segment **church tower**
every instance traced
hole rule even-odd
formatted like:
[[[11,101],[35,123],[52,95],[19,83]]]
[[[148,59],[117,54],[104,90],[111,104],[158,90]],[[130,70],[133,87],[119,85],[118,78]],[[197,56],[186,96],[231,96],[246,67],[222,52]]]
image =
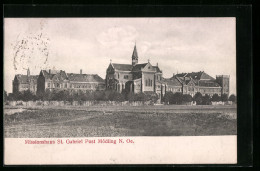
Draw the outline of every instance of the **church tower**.
[[[132,64],[134,67],[137,63],[138,65],[138,56],[136,46],[136,44],[135,44],[132,56]]]
[[[30,71],[28,67],[27,72],[27,77],[30,77]]]

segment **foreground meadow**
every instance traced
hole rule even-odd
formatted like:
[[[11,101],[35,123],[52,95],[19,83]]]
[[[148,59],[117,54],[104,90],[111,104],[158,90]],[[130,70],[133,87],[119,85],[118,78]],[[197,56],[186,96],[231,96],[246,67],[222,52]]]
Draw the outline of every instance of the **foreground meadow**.
[[[69,137],[99,137],[122,136],[189,136],[224,135],[237,135],[237,114],[236,106],[185,106],[163,105],[158,106],[108,106],[104,107],[100,106],[82,107],[51,107],[22,108],[6,107],[4,109],[4,136],[12,138],[28,138]]]

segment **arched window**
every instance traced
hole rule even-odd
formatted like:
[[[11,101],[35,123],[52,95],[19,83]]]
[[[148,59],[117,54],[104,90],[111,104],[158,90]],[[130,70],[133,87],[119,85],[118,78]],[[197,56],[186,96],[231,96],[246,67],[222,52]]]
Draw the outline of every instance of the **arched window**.
[[[152,88],[152,85],[153,81],[151,79],[151,83],[150,85]]]
[[[120,91],[120,84],[118,84],[118,91]]]

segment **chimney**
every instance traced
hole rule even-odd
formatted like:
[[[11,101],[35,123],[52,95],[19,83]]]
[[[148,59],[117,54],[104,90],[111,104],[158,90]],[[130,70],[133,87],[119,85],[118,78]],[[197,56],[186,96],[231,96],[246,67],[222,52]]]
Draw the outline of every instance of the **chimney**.
[[[158,66],[158,61],[157,63],[157,68]]]
[[[80,74],[82,74],[82,69],[80,69]]]
[[[176,76],[175,75],[175,74],[174,72],[172,77]]]
[[[51,69],[49,69],[49,74],[51,74]]]

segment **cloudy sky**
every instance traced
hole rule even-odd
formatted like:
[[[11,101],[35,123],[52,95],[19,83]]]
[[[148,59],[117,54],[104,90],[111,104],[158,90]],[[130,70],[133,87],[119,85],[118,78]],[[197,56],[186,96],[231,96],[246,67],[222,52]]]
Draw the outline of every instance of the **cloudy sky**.
[[[109,64],[111,59],[113,63],[120,63],[131,64],[131,57],[135,42],[136,41],[137,49],[139,57],[139,63],[146,63],[150,58],[150,62],[155,66],[157,62],[163,71],[163,77],[171,77],[173,73],[204,71],[214,77],[217,75],[230,75],[230,84],[231,93],[236,94],[236,34],[235,30],[236,23],[235,18],[25,18],[8,18],[4,20],[4,87],[7,92],[12,92],[12,81],[15,74],[26,74],[26,70],[29,66],[32,74],[39,74],[41,69],[55,69],[64,70],[67,72],[79,73],[81,68],[86,74],[98,74],[103,78],[105,78],[106,69]]]

